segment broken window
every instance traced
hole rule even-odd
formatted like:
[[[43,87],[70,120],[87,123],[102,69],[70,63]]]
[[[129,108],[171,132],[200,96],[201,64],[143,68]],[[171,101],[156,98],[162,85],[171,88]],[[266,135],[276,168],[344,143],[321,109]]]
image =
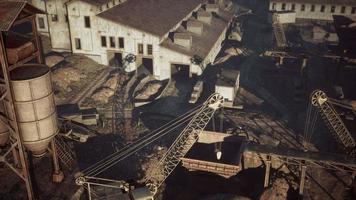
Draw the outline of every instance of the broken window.
[[[282,10],[285,10],[286,8],[286,4],[284,3],[282,3]]]
[[[305,4],[302,4],[301,7],[301,11],[305,11]]]
[[[81,48],[81,40],[79,38],[75,38],[75,45],[76,49],[80,50]]]
[[[341,8],[341,13],[345,13],[346,8],[347,7],[343,6]]]
[[[101,36],[101,46],[103,47],[107,47],[107,45],[106,36]]]
[[[334,13],[335,11],[335,6],[331,6],[331,13]]]
[[[311,5],[311,7],[310,11],[313,12],[315,11],[315,5]]]
[[[123,50],[124,46],[124,38],[123,37],[119,37],[118,39],[119,43],[119,48],[122,48]]]
[[[91,26],[90,17],[88,16],[84,16],[85,27],[88,28],[92,27]]]
[[[138,54],[143,54],[143,44],[138,44]]]
[[[115,48],[115,38],[113,37],[111,37],[109,38],[110,42],[110,46],[111,48]]]
[[[356,12],[356,7],[352,7],[351,14],[355,14]]]
[[[51,18],[53,22],[57,22],[58,20],[58,15],[51,15]]]
[[[276,10],[276,3],[272,3],[272,10]]]
[[[291,6],[291,10],[294,11],[295,9],[295,4],[292,4]]]
[[[45,27],[44,18],[43,17],[39,17],[38,20],[38,25],[40,29],[44,29]]]
[[[147,53],[148,55],[152,55],[153,51],[153,46],[149,44],[147,46]]]
[[[321,5],[320,10],[320,12],[325,12],[325,5]]]

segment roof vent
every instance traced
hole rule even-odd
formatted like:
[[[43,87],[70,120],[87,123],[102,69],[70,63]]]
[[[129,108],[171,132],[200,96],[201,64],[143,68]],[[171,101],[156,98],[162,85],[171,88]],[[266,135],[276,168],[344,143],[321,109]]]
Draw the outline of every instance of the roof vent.
[[[201,35],[203,31],[203,23],[199,21],[195,21],[196,20],[192,21],[187,21],[187,30],[190,32],[195,33]]]
[[[190,34],[186,33],[174,33],[174,37],[173,37],[174,39],[173,40],[175,44],[182,46],[186,48],[191,48],[192,44],[192,36]]]
[[[197,15],[197,19],[202,22],[205,23],[210,24],[212,19],[212,14],[210,12],[202,11],[198,11]]]
[[[205,6],[205,10],[208,12],[213,12],[218,13],[219,12],[219,8],[218,4],[206,4]]]

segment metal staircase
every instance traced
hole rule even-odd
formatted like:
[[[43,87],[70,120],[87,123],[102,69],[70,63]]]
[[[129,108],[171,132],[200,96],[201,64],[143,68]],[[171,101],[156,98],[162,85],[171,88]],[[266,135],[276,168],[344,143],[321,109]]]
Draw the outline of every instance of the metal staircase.
[[[71,148],[64,140],[62,136],[58,135],[54,138],[54,141],[55,145],[59,160],[60,160],[64,167],[65,167],[70,170],[71,170],[74,168],[75,164],[75,155]]]
[[[273,30],[276,41],[278,47],[287,47],[287,42],[284,30],[283,25],[279,23],[273,23],[272,26],[273,26]]]

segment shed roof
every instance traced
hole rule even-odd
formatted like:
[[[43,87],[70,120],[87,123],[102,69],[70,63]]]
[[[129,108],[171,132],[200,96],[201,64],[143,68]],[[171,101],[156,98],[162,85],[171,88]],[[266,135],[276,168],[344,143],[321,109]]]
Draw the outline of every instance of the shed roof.
[[[41,10],[31,5],[24,1],[19,1],[1,0],[0,3],[0,31],[7,31],[10,29],[14,22],[19,16],[21,12],[25,9],[27,12],[35,14],[37,13],[41,14],[45,13]]]
[[[107,3],[113,0],[79,0],[77,1],[82,1],[88,3],[92,5],[102,5]],[[77,0],[69,0],[68,3],[76,1]]]
[[[280,2],[293,3],[297,3],[314,4],[325,4],[342,5],[356,5],[356,0],[269,0],[272,2]]]
[[[102,18],[125,25],[160,37],[164,36],[168,32],[191,12],[202,3],[206,1],[206,0],[138,0],[129,0],[121,4],[113,7],[97,15]]]
[[[218,79],[217,80],[216,85],[218,86],[235,87],[236,80],[237,80],[240,74],[240,72],[239,70],[227,69],[222,69],[221,73],[220,74]]]
[[[211,24],[204,24],[203,30],[202,34],[197,34],[187,31],[182,25],[174,32],[179,32],[188,34],[192,36],[192,48],[188,49],[183,47],[176,44],[169,38],[165,39],[161,44],[162,47],[184,54],[188,56],[192,56],[196,55],[203,59],[207,58],[206,57],[214,46],[216,42],[223,32],[228,26],[230,21],[234,18],[234,10],[226,11],[228,10],[222,10],[217,14],[212,14]],[[188,20],[192,21],[197,20],[193,17]]]

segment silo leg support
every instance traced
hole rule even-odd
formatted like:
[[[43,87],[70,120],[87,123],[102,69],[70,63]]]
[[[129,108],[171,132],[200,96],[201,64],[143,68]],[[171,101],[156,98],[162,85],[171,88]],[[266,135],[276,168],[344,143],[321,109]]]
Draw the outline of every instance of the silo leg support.
[[[271,160],[269,156],[268,157],[266,161],[266,167],[265,176],[264,183],[264,187],[268,187],[269,183],[270,172],[271,164]]]
[[[64,174],[63,173],[60,169],[58,158],[57,152],[55,146],[54,140],[51,141],[52,156],[53,160],[54,170],[53,174],[52,179],[53,182],[58,183],[62,182],[64,178]]]

